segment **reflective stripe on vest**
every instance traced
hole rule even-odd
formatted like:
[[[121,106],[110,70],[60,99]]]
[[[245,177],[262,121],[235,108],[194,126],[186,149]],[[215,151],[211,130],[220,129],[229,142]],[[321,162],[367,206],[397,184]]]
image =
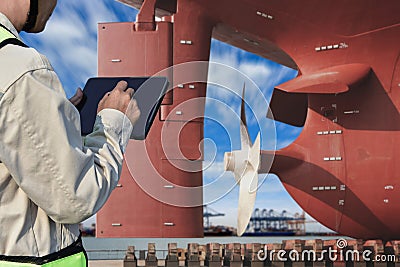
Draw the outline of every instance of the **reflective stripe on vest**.
[[[82,252],[63,258],[41,265],[26,263],[16,262],[0,261],[0,266],[3,267],[35,267],[39,266],[46,267],[86,267],[86,258],[84,252]]]

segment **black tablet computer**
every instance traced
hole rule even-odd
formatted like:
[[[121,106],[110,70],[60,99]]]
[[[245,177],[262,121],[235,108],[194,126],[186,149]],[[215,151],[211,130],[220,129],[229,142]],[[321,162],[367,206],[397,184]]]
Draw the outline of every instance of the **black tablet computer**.
[[[77,107],[80,113],[81,125],[81,131],[82,135],[90,134],[93,130],[96,117],[98,104],[106,93],[112,91],[118,82],[122,80],[127,82],[129,87],[135,90],[133,97],[136,100],[141,113],[140,117],[135,125],[131,135],[131,139],[141,140],[145,139],[148,133],[168,88],[168,79],[165,77],[155,77],[108,77],[90,78],[87,82],[83,90],[83,98],[81,102]]]

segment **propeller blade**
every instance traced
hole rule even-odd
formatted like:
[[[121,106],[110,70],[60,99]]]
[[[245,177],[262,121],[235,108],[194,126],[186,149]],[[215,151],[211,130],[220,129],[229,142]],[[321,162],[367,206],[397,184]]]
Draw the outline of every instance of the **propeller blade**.
[[[242,236],[245,231],[252,215],[254,207],[258,185],[258,172],[260,165],[260,134],[259,132],[253,145],[250,139],[246,120],[245,101],[245,85],[244,83],[242,96],[241,109],[240,133],[241,141],[241,151],[225,152],[224,159],[225,170],[232,171],[236,180],[239,184],[239,195],[238,218],[238,236]]]
[[[252,144],[249,136],[247,124],[245,106],[245,83],[243,87],[243,88],[241,104],[241,112],[240,116],[241,118],[240,127],[241,147],[242,150],[246,148],[246,147],[250,147]]]
[[[256,170],[252,166],[248,165],[249,166],[245,175],[241,178],[240,183],[239,195],[238,216],[237,235],[240,236],[244,233],[250,220],[254,207],[256,196],[256,191],[251,192],[250,188],[252,183],[255,181],[258,182],[258,174]]]
[[[260,157],[261,149],[260,138],[260,134],[259,132],[254,143],[250,150],[249,157],[249,159],[250,163],[256,172],[258,173],[260,165]],[[250,186],[250,192],[254,192],[257,191],[258,187],[258,177],[257,175],[255,180],[254,178]]]

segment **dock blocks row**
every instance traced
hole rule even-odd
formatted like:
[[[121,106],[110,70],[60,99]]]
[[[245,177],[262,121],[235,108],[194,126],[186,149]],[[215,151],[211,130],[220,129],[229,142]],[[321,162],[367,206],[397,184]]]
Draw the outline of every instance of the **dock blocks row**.
[[[200,245],[196,243],[189,243],[186,249],[178,248],[177,243],[172,243],[168,244],[168,251],[165,259],[158,259],[157,256],[155,243],[149,243],[147,253],[143,250],[136,253],[134,246],[129,246],[124,259],[124,267],[244,267],[364,267],[400,267],[400,241],[390,241],[385,243],[380,240],[367,240],[369,241],[340,239],[330,240],[323,240],[319,239],[309,240],[304,240],[296,239],[294,240],[285,240],[281,243],[266,244],[256,243],[247,244],[233,243],[228,244],[210,243],[206,245]],[[138,253],[139,257],[135,257]]]

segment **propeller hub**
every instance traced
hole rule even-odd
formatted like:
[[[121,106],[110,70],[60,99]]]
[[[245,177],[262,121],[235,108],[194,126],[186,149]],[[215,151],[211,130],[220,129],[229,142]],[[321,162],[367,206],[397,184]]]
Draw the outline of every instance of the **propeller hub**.
[[[227,171],[234,172],[235,164],[235,160],[234,153],[232,152],[226,152],[224,156],[224,163],[225,171]]]

